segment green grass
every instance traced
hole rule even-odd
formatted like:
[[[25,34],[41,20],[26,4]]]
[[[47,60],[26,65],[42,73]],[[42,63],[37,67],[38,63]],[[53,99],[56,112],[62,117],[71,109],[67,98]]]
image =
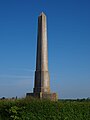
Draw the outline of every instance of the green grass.
[[[90,120],[90,101],[81,101],[83,102],[77,101],[62,101],[54,102],[46,100],[41,100],[29,98],[25,99],[9,100],[0,100],[0,120]]]

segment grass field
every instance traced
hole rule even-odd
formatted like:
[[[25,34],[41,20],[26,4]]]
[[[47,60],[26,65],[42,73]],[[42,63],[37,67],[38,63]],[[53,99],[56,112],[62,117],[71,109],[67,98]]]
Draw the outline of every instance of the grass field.
[[[10,100],[0,100],[0,120],[90,120],[90,101],[62,101],[54,102],[46,100],[41,100],[29,98],[28,99],[24,99]]]

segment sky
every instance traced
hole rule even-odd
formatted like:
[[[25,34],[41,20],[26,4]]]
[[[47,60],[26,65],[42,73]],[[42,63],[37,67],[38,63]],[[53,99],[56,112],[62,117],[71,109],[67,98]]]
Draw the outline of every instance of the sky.
[[[57,92],[60,99],[64,99],[84,98],[90,97],[90,0],[0,0],[0,97],[14,97],[16,96],[21,97],[25,97],[26,92],[32,92],[34,85],[34,76],[36,61],[36,57],[37,35],[37,31],[38,17],[42,11],[46,14],[47,18],[48,36],[48,48],[49,66],[50,80],[50,84],[51,92]]]

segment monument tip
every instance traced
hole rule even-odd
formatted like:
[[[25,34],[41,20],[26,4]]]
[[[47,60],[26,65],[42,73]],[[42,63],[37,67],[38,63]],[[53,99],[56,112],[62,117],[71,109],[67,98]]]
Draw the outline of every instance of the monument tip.
[[[44,12],[41,12],[40,16],[42,16],[42,15],[46,16]]]

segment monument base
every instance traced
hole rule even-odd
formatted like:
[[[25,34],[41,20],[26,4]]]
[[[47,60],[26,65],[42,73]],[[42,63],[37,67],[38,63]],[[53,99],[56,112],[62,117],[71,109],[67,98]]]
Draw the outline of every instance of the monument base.
[[[28,93],[27,92],[26,97],[31,97],[43,99],[47,99],[53,101],[57,101],[58,99],[58,97],[56,93],[45,93],[39,92],[41,93]]]

